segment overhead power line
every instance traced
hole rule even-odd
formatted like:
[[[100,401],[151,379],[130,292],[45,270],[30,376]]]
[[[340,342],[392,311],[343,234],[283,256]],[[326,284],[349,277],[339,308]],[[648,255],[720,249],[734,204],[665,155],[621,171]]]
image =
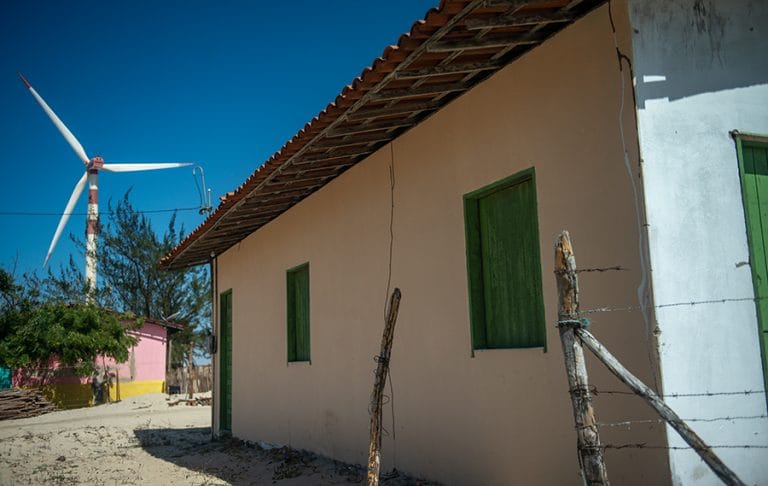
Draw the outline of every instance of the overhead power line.
[[[72,216],[87,216],[87,212],[75,212],[69,213],[47,212],[25,211],[0,211],[0,216],[55,216],[59,217],[65,214]],[[161,213],[181,211],[198,211],[200,208],[197,206],[193,207],[188,207],[159,209],[149,210],[131,211],[133,212],[142,214],[155,213]],[[106,212],[101,211],[99,216],[108,216],[116,214],[114,211]]]

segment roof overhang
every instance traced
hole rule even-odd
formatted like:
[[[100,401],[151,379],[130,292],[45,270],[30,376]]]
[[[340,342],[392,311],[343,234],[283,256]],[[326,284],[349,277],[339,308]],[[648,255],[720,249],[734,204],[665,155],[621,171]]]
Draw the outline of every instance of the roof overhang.
[[[174,321],[152,319],[148,318],[143,318],[143,324],[151,324],[167,328],[169,331],[174,330],[174,331],[181,330],[185,329],[187,327],[185,323]],[[131,325],[135,323],[135,320],[126,318],[120,321],[125,325]]]
[[[396,46],[390,46],[322,111],[250,176],[240,187],[224,196],[216,210],[161,261],[161,268],[172,269],[199,265],[222,253],[299,202],[481,81],[529,51],[607,0],[442,0],[438,8],[429,10],[425,18],[414,23],[409,33],[401,35]]]

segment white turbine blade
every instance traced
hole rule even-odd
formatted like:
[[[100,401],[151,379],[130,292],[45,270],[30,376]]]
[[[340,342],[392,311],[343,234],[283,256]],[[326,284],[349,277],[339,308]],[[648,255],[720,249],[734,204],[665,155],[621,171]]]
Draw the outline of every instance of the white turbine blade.
[[[19,72],[19,76],[34,97],[66,140],[83,163],[87,165],[90,160],[81,144],[36,91],[23,76]]]
[[[54,235],[45,260],[43,267],[46,266],[62,232],[85,186],[88,174],[86,171],[76,185],[65,208]]]
[[[176,168],[194,165],[192,163],[184,162],[175,162],[173,163],[130,163],[104,164],[101,170],[112,172],[128,172],[141,171]]]

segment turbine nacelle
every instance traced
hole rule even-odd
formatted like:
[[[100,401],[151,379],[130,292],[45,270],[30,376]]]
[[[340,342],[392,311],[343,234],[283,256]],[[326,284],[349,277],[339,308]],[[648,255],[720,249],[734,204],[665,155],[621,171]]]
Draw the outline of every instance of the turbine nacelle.
[[[90,160],[86,167],[88,171],[93,170],[99,170],[103,168],[104,164],[104,159],[100,156],[96,156],[91,159]]]

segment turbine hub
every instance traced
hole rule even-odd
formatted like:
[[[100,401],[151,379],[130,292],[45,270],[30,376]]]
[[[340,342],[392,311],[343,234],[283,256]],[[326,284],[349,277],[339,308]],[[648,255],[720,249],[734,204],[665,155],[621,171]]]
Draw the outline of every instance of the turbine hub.
[[[104,164],[104,159],[100,156],[94,156],[90,161],[87,168],[90,170],[94,169],[98,170],[102,168]]]

